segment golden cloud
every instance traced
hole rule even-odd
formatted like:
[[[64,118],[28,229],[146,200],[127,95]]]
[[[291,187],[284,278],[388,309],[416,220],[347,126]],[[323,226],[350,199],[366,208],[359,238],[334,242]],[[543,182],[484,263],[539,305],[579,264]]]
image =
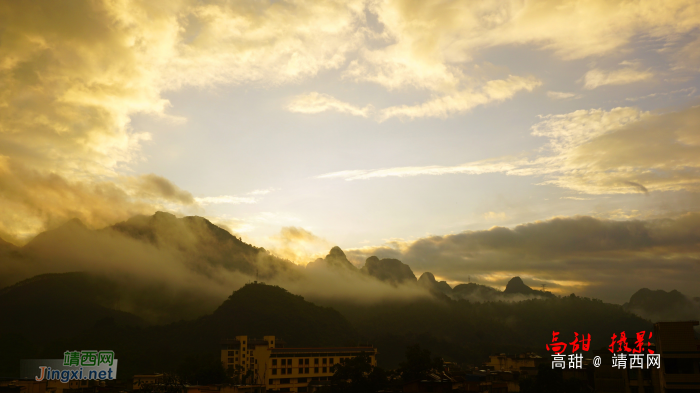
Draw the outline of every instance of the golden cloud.
[[[325,255],[332,244],[325,239],[318,236],[303,228],[291,226],[292,227],[283,227],[278,235],[268,238],[271,244],[270,249],[274,254],[295,262],[298,264],[304,265],[317,257]]]
[[[619,85],[648,80],[654,77],[654,74],[649,70],[638,70],[638,64],[630,64],[629,66],[617,70],[609,71],[603,70],[596,68],[589,70],[584,77],[584,89],[594,89],[601,86],[610,85]]]
[[[212,3],[184,0],[161,2],[123,0],[117,1],[72,2],[67,4],[11,2],[0,5],[0,124],[0,155],[2,162],[0,205],[0,234],[11,238],[36,232],[52,222],[76,215],[90,225],[99,226],[159,207],[158,200],[183,205],[221,202],[209,199],[195,200],[190,193],[155,175],[126,176],[122,173],[140,157],[140,146],[151,135],[130,128],[130,119],[136,112],[164,117],[169,103],[161,93],[187,85],[206,86],[218,83],[254,83],[277,84],[296,80],[343,64],[345,53],[357,47],[361,37],[357,25],[363,21],[362,2],[330,1],[306,3],[288,2],[262,3],[258,2]]]
[[[155,198],[182,205],[192,205],[191,194],[152,178],[126,176],[129,166],[141,158],[140,146],[152,136],[130,126],[130,119],[137,112],[167,118],[168,101],[162,93],[184,87],[242,83],[271,86],[298,81],[330,69],[341,69],[346,79],[375,82],[389,89],[417,88],[428,91],[433,97],[422,104],[390,107],[380,112],[380,119],[395,117],[442,117],[469,110],[475,106],[510,99],[519,91],[531,91],[541,83],[532,76],[494,76],[492,70],[464,67],[478,51],[491,47],[524,44],[548,50],[564,60],[603,55],[622,48],[643,32],[650,38],[676,43],[677,49],[667,51],[678,68],[697,69],[696,40],[686,40],[700,24],[700,6],[692,0],[634,2],[545,0],[540,2],[502,1],[460,2],[394,0],[234,2],[106,0],[64,3],[4,2],[0,7],[0,168],[4,188],[0,198],[0,216],[14,218],[2,220],[0,231],[10,237],[34,232],[54,221],[78,214],[87,224],[96,226],[130,214],[156,208]],[[329,109],[363,116],[371,112],[368,106],[353,106],[322,94],[296,109],[313,112]],[[613,70],[593,84],[614,83],[624,79]],[[376,15],[378,23],[368,22],[366,12]],[[650,186],[633,176],[624,180]]]
[[[431,236],[412,241],[393,242],[379,247],[367,247],[355,250],[346,250],[347,256],[359,259],[371,255],[388,258],[398,258],[417,271],[429,271],[453,281],[467,282],[468,277],[484,280],[489,277],[503,276],[506,280],[516,275],[526,275],[547,283],[560,282],[557,292],[567,294],[572,292],[606,298],[610,300],[622,302],[641,287],[677,289],[692,296],[697,295],[697,286],[694,281],[688,281],[689,274],[700,274],[699,246],[700,242],[700,213],[688,213],[674,218],[615,221],[583,216],[555,218],[519,225],[512,228],[494,227],[488,230],[470,231],[444,236]]]
[[[700,139],[696,130],[700,128],[700,105],[676,112],[654,114],[630,107],[621,107],[606,111],[601,109],[579,110],[567,114],[543,116],[540,122],[532,126],[532,135],[548,138],[544,153],[531,159],[525,158],[501,157],[453,166],[401,167],[367,170],[349,170],[319,175],[318,178],[339,178],[347,180],[428,175],[501,173],[518,176],[542,176],[546,179],[543,184],[552,184],[587,194],[605,194],[659,191],[700,190]]]
[[[312,92],[294,97],[287,107],[288,110],[292,112],[312,114],[318,113],[330,110],[362,117],[368,117],[373,109],[371,105],[360,107],[341,101],[329,95],[316,92]]]
[[[405,105],[387,108],[381,111],[380,121],[393,117],[419,118],[424,117],[446,117],[452,114],[467,111],[479,105],[483,105],[492,102],[499,102],[512,98],[518,91],[530,91],[541,85],[541,81],[534,77],[509,76],[505,79],[487,81],[480,89],[462,91],[433,99],[421,104],[410,106]]]

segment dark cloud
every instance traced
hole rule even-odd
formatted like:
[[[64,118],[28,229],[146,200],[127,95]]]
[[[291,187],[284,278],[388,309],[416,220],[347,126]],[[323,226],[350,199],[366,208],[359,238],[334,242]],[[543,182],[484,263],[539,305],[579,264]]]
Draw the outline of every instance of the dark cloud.
[[[623,183],[631,186],[644,193],[648,195],[648,189],[642,185],[638,183],[629,181],[627,181]]]
[[[182,190],[167,179],[163,177],[153,174],[145,174],[147,175],[142,175],[135,179],[138,191],[141,197],[163,199],[174,202],[184,204],[191,204],[195,203],[193,196],[188,191]]]
[[[347,251],[349,257],[356,260],[371,255],[400,259],[417,271],[429,271],[449,281],[466,282],[469,276],[483,284],[501,286],[511,277],[519,275],[532,281],[530,285],[538,287],[542,282],[559,294],[577,293],[622,303],[641,287],[679,290],[691,296],[698,296],[697,279],[700,275],[700,213],[689,213],[673,219],[615,221],[598,219],[586,216],[553,219],[520,225],[513,228],[497,227],[480,231],[469,231],[453,235],[427,237],[413,242],[395,243],[382,247]]]

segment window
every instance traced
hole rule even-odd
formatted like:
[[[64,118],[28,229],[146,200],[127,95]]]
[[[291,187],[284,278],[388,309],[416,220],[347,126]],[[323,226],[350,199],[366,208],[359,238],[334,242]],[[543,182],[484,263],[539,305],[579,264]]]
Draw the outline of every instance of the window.
[[[272,375],[277,375],[277,369],[272,369]]]
[[[327,367],[323,367],[322,370],[323,373],[327,373]]]
[[[235,361],[238,362],[238,357],[235,357]]]
[[[228,356],[234,356],[234,351],[228,351]]]
[[[693,359],[673,358],[665,359],[664,368],[667,374],[693,374]]]
[[[303,365],[303,359],[299,358],[301,359],[298,359],[298,363],[299,365]]]
[[[305,368],[305,372],[303,373],[308,374],[309,372],[309,368]]]
[[[334,361],[334,358],[329,358],[329,364],[331,364],[332,365]]]
[[[300,373],[298,374],[303,374],[303,370],[305,370],[303,368],[299,368],[298,372]]]
[[[317,367],[314,368],[314,373],[318,373],[319,372],[319,368]]]
[[[308,392],[307,387],[298,387],[297,390],[297,392]]]
[[[228,358],[228,363],[233,363],[234,361],[234,359],[232,358]]]
[[[327,364],[327,360],[329,360],[327,358],[323,358],[322,361],[323,364]]]
[[[308,358],[304,360],[304,364],[307,365],[309,364],[309,359]]]
[[[272,365],[275,366],[277,365],[277,359],[272,359]]]
[[[236,350],[235,352],[236,356],[238,354],[238,350]]]
[[[284,374],[282,375],[286,374],[286,368],[282,368],[284,369],[281,369],[281,374]]]
[[[290,379],[288,378],[284,378],[286,379],[281,379],[280,382],[282,384],[288,384],[290,383]]]
[[[314,360],[314,364],[318,365],[319,363],[319,358],[315,358]]]
[[[271,379],[269,379],[269,385],[273,385],[275,380]]]
[[[298,378],[297,381],[297,383],[307,383],[307,378]]]
[[[281,359],[281,365],[286,365],[286,359]]]
[[[288,368],[287,371],[288,374],[292,374],[292,368]]]

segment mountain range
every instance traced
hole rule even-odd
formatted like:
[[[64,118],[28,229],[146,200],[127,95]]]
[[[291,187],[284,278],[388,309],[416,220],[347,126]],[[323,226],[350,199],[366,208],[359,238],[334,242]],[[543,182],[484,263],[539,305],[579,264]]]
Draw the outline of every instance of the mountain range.
[[[327,255],[302,267],[249,244],[201,217],[178,217],[161,211],[152,216],[139,216],[100,230],[91,230],[76,219],[39,235],[21,248],[0,240],[0,347],[6,349],[0,356],[0,376],[15,374],[19,358],[60,358],[66,349],[109,348],[118,353],[126,374],[172,369],[187,356],[218,357],[218,340],[237,335],[275,335],[294,346],[349,345],[367,341],[379,347],[381,365],[395,368],[408,344],[417,343],[453,361],[477,364],[492,352],[542,351],[555,329],[564,335],[586,332],[595,337],[594,346],[603,346],[613,332],[650,330],[650,321],[699,318],[700,299],[690,299],[676,291],[669,292],[640,289],[623,307],[573,295],[563,297],[530,288],[519,276],[511,279],[504,291],[471,282],[453,287],[426,271],[418,279],[408,264],[395,259],[370,256],[360,268],[351,263],[339,247],[333,247]],[[279,285],[264,285],[261,280]]]

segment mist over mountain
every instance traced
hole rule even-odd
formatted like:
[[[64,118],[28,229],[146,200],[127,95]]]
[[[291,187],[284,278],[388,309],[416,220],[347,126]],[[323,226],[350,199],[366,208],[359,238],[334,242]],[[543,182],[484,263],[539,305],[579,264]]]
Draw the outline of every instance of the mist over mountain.
[[[374,277],[382,281],[396,285],[406,283],[416,283],[417,280],[413,272],[409,266],[396,259],[388,258],[380,259],[374,255],[366,259],[365,265],[361,268],[361,272]]]
[[[418,280],[418,284],[426,288],[431,291],[448,295],[452,293],[453,290],[446,281],[437,281],[432,273],[428,272],[424,272]]]
[[[133,372],[144,372],[172,365],[184,356],[214,352],[219,339],[239,335],[259,336],[273,334],[296,345],[332,345],[363,341],[379,346],[383,366],[395,367],[407,345],[416,342],[454,361],[478,363],[492,351],[541,350],[542,343],[550,341],[552,329],[568,332],[584,330],[601,339],[621,330],[650,330],[647,320],[691,317],[698,302],[675,291],[668,292],[643,289],[636,293],[624,307],[574,295],[562,297],[530,288],[520,277],[512,277],[504,291],[474,282],[452,286],[425,271],[417,281],[411,267],[397,259],[368,256],[362,269],[355,266],[339,247],[333,247],[327,256],[302,267],[248,244],[201,217],[178,218],[165,212],[148,216],[139,216],[100,230],[91,230],[76,219],[41,234],[21,248],[0,242],[0,279],[9,284],[0,290],[0,332],[8,356],[53,356],[77,345],[118,349],[134,366]],[[0,367],[15,367],[7,357],[0,360]],[[58,328],[46,333],[46,320]],[[146,352],[164,354],[151,359]],[[104,338],[103,331],[111,332],[111,338]],[[264,281],[271,285],[244,283]],[[30,279],[23,275],[39,274]]]
[[[672,321],[695,320],[700,319],[700,298],[690,298],[675,290],[669,292],[662,290],[651,290],[647,288],[642,288],[630,297],[630,301],[624,304],[623,308],[653,322],[664,321]]]
[[[74,273],[46,274],[34,277],[0,290],[0,335],[20,332],[28,337],[34,337],[37,343],[44,343],[62,337],[71,336],[76,330],[89,326],[104,318],[110,318],[118,323],[139,326],[145,325],[144,321],[137,316],[119,309],[120,291],[124,289],[119,287],[117,283],[103,277],[93,276],[87,273],[76,272]]]
[[[456,299],[461,299],[475,301],[495,301],[503,297],[501,292],[494,288],[487,286],[474,283],[469,283],[465,284],[460,284],[455,286],[452,290],[452,297]]]
[[[3,332],[0,342],[7,351],[0,353],[0,375],[15,373],[19,358],[60,358],[67,348],[111,348],[119,355],[121,375],[172,370],[188,356],[217,359],[220,340],[240,335],[255,337],[274,335],[291,346],[338,346],[371,343],[379,348],[381,366],[394,368],[403,356],[407,345],[417,343],[450,361],[478,363],[494,351],[542,351],[543,343],[550,342],[552,330],[562,331],[565,339],[575,331],[591,333],[595,348],[607,345],[607,339],[613,332],[650,330],[650,323],[613,305],[596,300],[572,296],[511,302],[474,302],[444,298],[389,299],[370,304],[345,302],[336,304],[333,308],[320,306],[277,286],[250,283],[233,292],[214,312],[193,320],[154,326],[144,326],[137,318],[118,313],[89,321],[77,315],[92,301],[88,295],[69,315],[61,316],[58,309],[51,323],[63,325],[64,331],[51,337],[37,337],[34,330],[9,329]],[[75,297],[66,297],[64,307],[71,308]],[[13,299],[14,305],[26,305],[20,296]],[[85,278],[74,274],[72,285]],[[37,290],[37,294],[45,296],[46,291]],[[0,311],[6,312],[6,303]],[[46,286],[53,290],[62,288]]]
[[[137,373],[173,370],[190,355],[210,359],[219,359],[220,340],[241,335],[260,338],[265,335],[274,335],[291,346],[301,347],[318,345],[331,346],[356,345],[359,337],[349,322],[336,310],[315,305],[298,296],[278,287],[255,283],[246,285],[235,291],[212,313],[190,321],[185,321],[164,325],[144,327],[137,319],[131,320],[114,315],[96,316],[92,319],[80,318],[79,313],[93,310],[74,307],[73,313],[63,318],[57,315],[50,325],[64,324],[63,330],[50,338],[42,337],[17,329],[0,334],[0,343],[6,351],[0,352],[0,376],[17,375],[20,358],[62,358],[66,348],[109,348],[115,351],[120,361],[119,368],[120,375],[129,376]],[[16,304],[23,304],[20,299],[16,299]]]
[[[324,258],[319,258],[314,261],[307,264],[306,267],[308,269],[325,268],[340,269],[346,269],[350,271],[354,272],[358,271],[357,267],[352,264],[347,258],[344,252],[338,246],[334,246],[330,251],[328,255]]]
[[[456,285],[454,289],[444,281],[437,281],[432,273],[424,272],[418,281],[410,266],[394,258],[368,257],[361,269],[356,267],[339,247],[333,247],[325,258],[320,258],[303,267],[275,256],[264,249],[251,245],[201,217],[177,217],[168,213],[158,212],[151,216],[140,215],[100,230],[91,230],[78,220],[71,220],[54,229],[43,232],[22,247],[16,247],[8,243],[0,243],[0,286],[7,286],[38,274],[76,272],[89,273],[83,280],[100,280],[114,289],[109,300],[98,305],[136,315],[148,323],[159,324],[198,317],[214,311],[232,289],[250,281],[259,280],[279,285],[320,304],[341,304],[347,301],[367,304],[388,300],[432,298],[436,293],[455,299],[463,299],[473,302],[496,301],[518,301],[531,298],[553,296],[550,292],[535,291],[517,277],[512,279],[503,291],[484,285],[472,283]],[[43,279],[57,286],[64,277],[57,275]]]

